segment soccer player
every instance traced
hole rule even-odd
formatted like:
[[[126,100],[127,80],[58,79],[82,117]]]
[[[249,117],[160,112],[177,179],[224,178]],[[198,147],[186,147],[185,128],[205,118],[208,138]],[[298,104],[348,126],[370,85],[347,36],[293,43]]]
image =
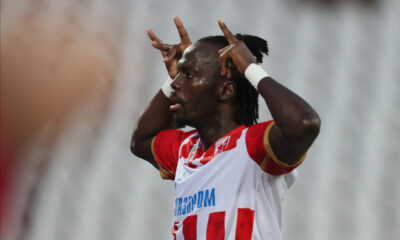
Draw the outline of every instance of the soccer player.
[[[244,35],[233,35],[222,20],[217,20],[224,36],[205,37],[192,44],[180,19],[175,16],[174,20],[182,42],[175,45],[164,44],[151,30],[147,30],[153,46],[161,51],[170,78],[153,99],[138,121],[132,137],[131,150],[135,155],[148,161],[160,171],[162,178],[175,180],[175,197],[172,228],[174,239],[192,240],[197,239],[217,240],[222,239],[281,239],[281,203],[285,193],[292,184],[295,176],[295,168],[301,164],[309,148],[319,133],[320,121],[318,114],[301,98],[274,80],[257,64],[262,61],[263,53],[268,54],[267,42],[259,37]],[[258,93],[263,97],[274,120],[258,123]],[[187,125],[195,129],[186,133],[178,128]]]

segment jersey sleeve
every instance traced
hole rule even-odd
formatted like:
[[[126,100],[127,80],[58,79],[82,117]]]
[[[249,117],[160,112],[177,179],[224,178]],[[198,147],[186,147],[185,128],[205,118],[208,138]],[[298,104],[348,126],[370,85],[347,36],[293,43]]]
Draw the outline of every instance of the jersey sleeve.
[[[303,155],[296,163],[292,164],[287,164],[279,160],[274,153],[269,142],[269,133],[271,128],[274,124],[274,121],[270,121],[261,123],[250,126],[246,134],[246,143],[248,152],[250,156],[260,167],[263,171],[268,173],[272,175],[277,175],[286,174],[290,172],[301,164],[305,158],[306,154]]]
[[[174,179],[178,161],[179,153],[180,146],[186,137],[190,134],[181,130],[171,129],[167,129],[169,130],[164,130],[157,134],[153,139],[151,145],[151,149],[154,157],[158,165],[160,172],[161,177],[164,179],[168,179],[172,180]]]

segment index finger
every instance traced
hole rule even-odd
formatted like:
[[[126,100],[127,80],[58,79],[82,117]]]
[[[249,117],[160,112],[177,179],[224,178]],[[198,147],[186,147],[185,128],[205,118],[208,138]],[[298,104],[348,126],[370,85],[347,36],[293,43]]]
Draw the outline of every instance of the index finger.
[[[151,40],[156,42],[162,44],[162,41],[155,35],[151,29],[148,29],[147,32],[148,35]]]
[[[180,20],[178,16],[174,17],[174,21],[179,33],[181,40],[182,43],[191,43],[191,40],[190,40],[187,32],[181,20]]]
[[[230,44],[235,43],[239,40],[231,33],[231,32],[226,25],[222,20],[223,19],[218,19],[218,23],[222,31]]]

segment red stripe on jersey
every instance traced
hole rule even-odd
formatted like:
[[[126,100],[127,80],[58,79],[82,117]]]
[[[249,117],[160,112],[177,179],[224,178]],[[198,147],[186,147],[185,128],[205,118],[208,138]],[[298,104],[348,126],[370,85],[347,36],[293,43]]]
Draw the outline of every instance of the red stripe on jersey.
[[[225,236],[225,223],[224,225],[225,219],[225,212],[214,212],[209,215],[209,217],[207,227],[207,240],[224,240]]]
[[[215,145],[212,145],[206,152],[204,155],[204,156],[200,161],[200,163],[204,165],[215,157],[214,156]]]
[[[185,218],[183,222],[183,231],[184,239],[187,240],[196,240],[197,236],[197,215],[193,215]]]
[[[194,156],[193,159],[196,159],[202,157],[203,153],[204,155],[204,150],[200,147],[199,149],[198,147]]]
[[[194,146],[192,145],[191,145],[187,143],[188,144],[183,145],[180,152],[180,156],[184,158],[188,158],[192,147]]]
[[[197,166],[191,162],[187,162],[189,163],[185,163],[186,165],[192,168],[197,168]]]
[[[215,157],[215,155],[223,151],[226,151],[236,147],[237,141],[241,135],[243,130],[247,126],[243,125],[238,127],[225,135],[218,140],[204,153],[204,149],[200,146],[194,151],[193,147],[200,141],[200,137],[197,135],[190,138],[188,142],[181,147],[180,153],[180,157],[190,160],[195,159],[199,159],[201,164],[204,165]],[[226,145],[221,145],[217,152],[215,150],[215,145],[218,141],[222,140],[227,137],[229,137],[229,140]],[[200,166],[195,164],[192,165],[186,164],[187,166],[195,168],[195,166]]]
[[[176,234],[178,230],[178,228],[179,222],[174,222],[173,228],[172,229],[172,233],[174,238],[172,239],[176,240]]]
[[[238,211],[238,216],[236,230],[236,235],[235,239],[238,240],[251,240],[252,232],[253,228],[254,214],[254,210],[252,210],[248,208],[239,208]]]

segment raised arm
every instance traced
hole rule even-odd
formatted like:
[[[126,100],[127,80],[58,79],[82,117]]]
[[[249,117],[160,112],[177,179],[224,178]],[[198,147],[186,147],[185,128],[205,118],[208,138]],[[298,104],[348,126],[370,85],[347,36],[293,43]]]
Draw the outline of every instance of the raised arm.
[[[160,89],[150,103],[150,104],[141,115],[133,132],[131,143],[131,150],[133,154],[148,161],[157,168],[159,168],[154,158],[151,148],[152,139],[162,130],[170,128],[172,124],[172,114],[169,108],[171,104],[169,97]],[[147,32],[152,42],[153,47],[160,51],[164,59],[163,59],[171,79],[175,78],[178,72],[177,69],[177,64],[185,49],[192,44],[185,29],[181,21],[178,17],[174,17],[174,21],[179,33],[182,43],[173,45],[165,44],[149,29]]]
[[[265,75],[256,85],[258,91],[264,99],[276,124],[271,128],[269,136],[269,141],[276,156],[283,162],[289,165],[296,164],[306,152],[318,135],[320,128],[320,118],[313,108],[303,99],[270,77]],[[228,59],[232,59],[238,71],[243,75],[250,64],[255,63],[255,58],[245,44],[237,39],[229,30],[223,20],[218,20],[219,25],[230,45],[224,48],[219,51],[221,62],[221,74],[230,77],[231,74],[229,68],[226,67]]]

